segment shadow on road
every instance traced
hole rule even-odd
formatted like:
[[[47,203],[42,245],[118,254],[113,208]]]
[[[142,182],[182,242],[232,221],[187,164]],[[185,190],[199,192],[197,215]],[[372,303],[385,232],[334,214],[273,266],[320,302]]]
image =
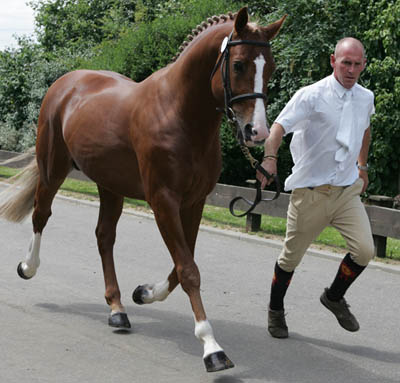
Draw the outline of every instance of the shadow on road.
[[[378,382],[397,383],[397,379],[391,380],[372,374],[370,370],[363,369],[362,365],[377,361],[395,364],[400,364],[400,355],[356,344],[357,340],[349,336],[349,343],[353,340],[355,344],[344,344],[337,342],[303,336],[297,333],[291,333],[290,339],[278,340],[270,337],[263,326],[252,325],[226,320],[215,320],[210,318],[217,339],[234,362],[237,368],[230,370],[229,375],[219,373],[212,378],[214,383],[235,383],[272,381],[281,382],[318,382],[322,376],[324,383],[333,383],[349,381],[356,383]],[[159,339],[175,343],[182,352],[198,358],[202,351],[202,347],[194,336],[194,326],[192,317],[188,315],[183,315],[173,311],[144,306],[134,308],[134,313],[129,313],[133,309],[129,308],[128,313],[133,327],[130,337],[124,338],[124,342],[134,341],[134,335],[139,334],[144,337]],[[52,312],[85,317],[97,322],[103,323],[107,326],[107,309],[105,305],[93,304],[74,304],[63,306],[45,303],[40,303],[35,306]],[[356,355],[363,363],[352,363],[345,356],[349,354]]]

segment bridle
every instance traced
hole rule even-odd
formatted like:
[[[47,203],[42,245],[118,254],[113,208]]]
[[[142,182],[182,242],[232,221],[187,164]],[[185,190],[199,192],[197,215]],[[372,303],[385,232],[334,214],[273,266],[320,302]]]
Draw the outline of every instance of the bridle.
[[[265,93],[248,93],[235,96],[232,96],[232,91],[230,77],[230,47],[240,45],[248,45],[264,47],[270,47],[270,43],[261,41],[249,40],[240,40],[232,41],[233,30],[229,36],[224,39],[221,46],[221,54],[215,65],[211,74],[210,82],[220,66],[221,68],[222,81],[224,90],[224,108],[217,109],[225,114],[230,125],[244,155],[250,163],[252,167],[264,175],[268,180],[273,178],[276,185],[276,192],[273,198],[262,199],[261,184],[256,179],[256,199],[252,202],[240,196],[233,199],[230,203],[229,207],[231,214],[237,217],[241,217],[250,213],[257,205],[261,201],[272,201],[278,198],[280,193],[280,183],[277,175],[269,174],[251,154],[248,148],[244,143],[244,139],[240,129],[239,124],[232,106],[235,103],[251,99],[261,98],[265,100],[267,97]],[[240,200],[246,202],[250,207],[247,211],[241,214],[234,213],[234,204]]]
[[[229,64],[230,60],[230,47],[240,45],[250,45],[264,47],[270,47],[270,43],[268,42],[249,40],[240,40],[232,41],[233,30],[229,36],[224,39],[221,46],[221,54],[211,74],[210,81],[212,79],[219,66],[221,66],[222,79],[224,90],[224,101],[225,105],[224,109],[218,109],[225,113],[229,121],[237,124],[236,116],[232,106],[235,103],[250,99],[261,98],[265,100],[268,96],[264,93],[248,93],[232,97],[232,93],[230,77],[230,68]],[[244,144],[242,137],[237,139],[239,139],[241,144]]]

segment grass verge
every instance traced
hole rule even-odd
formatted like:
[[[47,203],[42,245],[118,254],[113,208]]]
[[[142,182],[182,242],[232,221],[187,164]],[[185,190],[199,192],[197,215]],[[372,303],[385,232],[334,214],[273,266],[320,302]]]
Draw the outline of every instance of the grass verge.
[[[222,228],[244,232],[246,231],[246,217],[238,218],[231,215],[229,209],[206,205],[203,213],[202,224]],[[85,199],[98,200],[97,186],[91,182],[76,180],[68,177],[61,187],[60,194],[67,195],[80,199]],[[263,215],[261,223],[261,230],[256,233],[249,233],[264,238],[283,240],[285,235],[286,227],[286,219],[268,216]],[[346,243],[338,231],[333,228],[329,227],[324,230],[313,244],[313,247],[319,248],[335,252],[344,253],[346,248]],[[400,261],[400,240],[389,238],[387,240],[387,257],[379,260],[385,262]],[[151,208],[144,201],[125,198],[125,207],[143,211],[151,212]],[[0,166],[0,178],[6,179],[16,174],[17,170],[15,169]]]

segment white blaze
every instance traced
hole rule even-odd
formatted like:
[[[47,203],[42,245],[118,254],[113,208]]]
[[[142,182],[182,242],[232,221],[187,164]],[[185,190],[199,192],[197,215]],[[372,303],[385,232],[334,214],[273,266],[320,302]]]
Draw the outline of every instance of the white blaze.
[[[263,132],[259,132],[260,128],[266,129],[266,114],[263,99],[257,98],[255,103],[255,107],[254,111],[253,118],[254,129],[258,131],[258,135]],[[264,57],[261,53],[254,61],[256,68],[254,84],[254,93],[263,93],[263,87],[264,83],[263,76],[264,67],[266,62]],[[253,139],[257,139],[256,137]]]

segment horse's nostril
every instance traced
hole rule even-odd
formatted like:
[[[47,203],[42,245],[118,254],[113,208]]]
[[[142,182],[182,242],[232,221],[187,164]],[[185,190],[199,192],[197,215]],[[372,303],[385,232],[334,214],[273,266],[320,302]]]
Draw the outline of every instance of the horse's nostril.
[[[251,123],[249,123],[245,125],[245,130],[246,132],[250,132],[251,133],[253,128],[253,124]]]

